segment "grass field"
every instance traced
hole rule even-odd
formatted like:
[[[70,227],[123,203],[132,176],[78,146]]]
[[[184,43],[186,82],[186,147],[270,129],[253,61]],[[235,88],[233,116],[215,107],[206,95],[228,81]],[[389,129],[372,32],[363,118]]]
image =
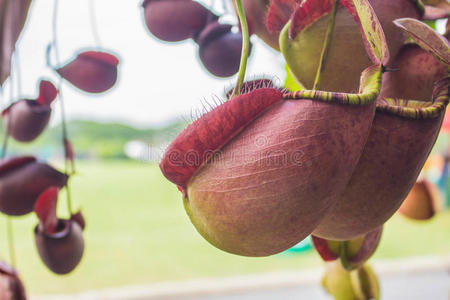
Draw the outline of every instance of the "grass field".
[[[37,221],[34,215],[14,219],[15,243],[19,270],[30,294],[75,292],[83,290],[133,284],[142,284],[165,280],[176,280],[200,277],[223,276],[238,274],[302,268],[320,265],[321,261],[313,251],[300,254],[281,254],[266,258],[246,258],[225,253],[208,244],[194,229],[184,211],[180,195],[176,188],[162,177],[157,166],[143,163],[121,162],[78,163],[78,173],[72,182],[72,195],[76,207],[81,207],[87,220],[87,226],[85,234],[86,250],[82,263],[73,273],[65,276],[56,276],[49,272],[41,262],[35,249],[32,230]],[[397,216],[387,223],[381,246],[376,254],[376,258],[390,258],[421,255],[450,254],[450,212],[446,211],[430,222],[422,223],[412,222]],[[8,255],[5,234],[0,234],[0,257],[7,259]],[[63,216],[66,212],[64,198],[61,194],[59,209]]]

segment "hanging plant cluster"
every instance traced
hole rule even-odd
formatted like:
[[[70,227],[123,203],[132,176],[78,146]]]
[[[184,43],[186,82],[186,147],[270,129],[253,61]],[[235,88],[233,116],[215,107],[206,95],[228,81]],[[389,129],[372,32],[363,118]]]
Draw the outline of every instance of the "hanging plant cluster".
[[[60,65],[56,38],[57,10],[58,0],[54,1],[53,42],[49,49],[54,51],[56,66],[52,66],[47,56],[47,64],[59,78],[58,88],[49,80],[40,79],[38,96],[34,99],[20,99],[13,102],[1,112],[5,134],[0,163],[0,211],[9,217],[22,216],[34,211],[40,221],[33,230],[37,251],[41,259],[48,269],[57,274],[66,274],[75,269],[82,259],[84,248],[83,231],[85,227],[85,221],[81,212],[73,213],[69,185],[71,176],[75,173],[74,164],[75,155],[68,136],[62,95],[61,82],[66,81],[78,90],[89,93],[102,93],[110,89],[117,81],[119,60],[111,53],[97,49],[79,51],[75,58]],[[47,127],[52,111],[52,105],[55,100],[60,101],[62,116],[62,135],[61,142],[65,159],[65,171],[61,172],[50,165],[32,156],[6,157],[9,137],[20,143],[32,143]],[[15,50],[15,45],[26,20],[31,0],[6,0],[0,2],[0,13],[4,18],[0,34],[2,51],[2,61],[0,65],[1,85],[9,77],[9,88],[12,89],[11,58]],[[5,284],[0,285],[0,299],[26,299],[25,290],[15,269],[15,253],[10,253],[12,267],[3,262],[0,266],[0,281]],[[57,202],[60,189],[66,189],[68,212],[70,216],[66,219],[57,217]],[[8,233],[12,236],[12,227]],[[10,252],[14,248],[10,244]],[[7,226],[11,226],[10,219]]]
[[[239,68],[241,55],[242,37],[242,32],[232,32],[233,25],[227,24],[219,23],[219,17],[208,9],[197,2],[190,0],[145,0],[143,4],[145,21],[148,29],[153,36],[163,41],[170,42],[179,42],[188,39],[193,39],[198,45],[198,51],[199,57],[204,67],[213,75],[219,77],[229,77],[237,73]]]
[[[329,262],[323,284],[336,299],[379,299],[377,279],[371,268],[365,264],[379,243],[383,225],[399,208],[413,186],[436,140],[449,99],[450,42],[422,21],[450,17],[450,5],[445,1],[395,0],[235,0],[235,9],[239,18],[243,44],[237,84],[222,104],[201,116],[177,136],[168,147],[160,164],[161,172],[182,191],[185,209],[195,227],[204,238],[219,249],[243,256],[268,256],[290,248],[311,234],[316,248],[323,259]],[[276,86],[269,80],[243,82],[249,46],[249,29],[271,47],[281,52],[292,75],[303,90],[291,91]],[[175,36],[197,20],[193,15],[183,14],[187,6],[194,6],[205,15],[207,10],[191,0],[146,0],[144,4],[146,23],[152,33],[162,39],[169,40],[166,35]],[[205,26],[203,22],[194,26],[182,37],[196,40]],[[155,17],[172,13],[183,15],[178,18]],[[226,61],[226,57],[215,63],[219,66]]]

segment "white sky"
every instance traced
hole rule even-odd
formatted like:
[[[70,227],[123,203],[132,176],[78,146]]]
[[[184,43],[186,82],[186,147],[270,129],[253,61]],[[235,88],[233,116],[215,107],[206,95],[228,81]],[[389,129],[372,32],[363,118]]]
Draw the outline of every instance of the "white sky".
[[[202,67],[197,57],[196,46],[191,40],[175,44],[164,44],[149,35],[143,21],[141,0],[65,0],[59,2],[58,31],[58,39],[60,55],[63,62],[68,60],[78,49],[91,47],[95,45],[90,23],[89,10],[89,1],[94,1],[99,33],[103,48],[113,50],[121,58],[119,79],[113,90],[98,96],[84,94],[68,85],[63,85],[63,95],[65,100],[66,110],[69,119],[84,119],[102,121],[119,121],[141,127],[161,125],[168,121],[183,115],[190,116],[191,112],[202,107],[201,101],[213,95],[222,96],[225,87],[231,87],[234,81],[234,77],[225,80],[212,77]],[[53,0],[34,0],[25,29],[18,44],[22,92],[23,96],[34,96],[37,92],[36,87],[40,77],[51,78],[56,84],[57,78],[53,72],[46,67],[45,56],[46,47],[52,38],[52,22]],[[251,78],[259,74],[269,74],[283,81],[284,77],[284,63],[281,55],[261,43],[255,43],[249,65],[247,78]],[[52,124],[59,123],[59,103],[55,102]],[[5,95],[9,95],[7,81],[5,87]]]

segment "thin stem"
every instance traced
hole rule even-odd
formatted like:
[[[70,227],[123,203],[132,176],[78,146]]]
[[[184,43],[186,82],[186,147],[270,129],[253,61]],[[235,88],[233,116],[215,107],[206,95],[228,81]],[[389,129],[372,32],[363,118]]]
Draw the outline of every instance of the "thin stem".
[[[233,93],[235,96],[240,94],[241,87],[243,83],[245,76],[247,64],[249,48],[249,37],[248,26],[241,0],[235,0],[237,10],[239,19],[241,25],[242,37],[243,38],[242,47],[240,66],[236,86]]]
[[[5,131],[3,139],[2,148],[1,159],[3,159],[7,156],[6,155],[8,144],[9,139],[8,128],[5,128],[4,132]]]
[[[69,182],[70,178],[69,178],[65,188],[66,188],[66,194],[67,206],[69,217],[69,219],[72,215],[72,207],[71,194]]]
[[[61,92],[62,83],[62,79],[60,79],[60,82],[58,86],[58,96],[61,105],[60,106],[61,115],[62,135],[62,140],[64,148],[65,156],[66,158],[67,156],[67,149],[66,144],[65,144],[68,139],[67,128],[66,120],[65,111],[64,99]]]
[[[222,6],[224,14],[228,13],[229,11],[230,13],[229,4],[227,0],[226,0],[222,0]]]
[[[62,92],[62,78],[60,78],[60,81],[58,85],[58,95],[60,103],[61,118],[62,136],[62,142],[64,151],[65,163],[65,171],[66,175],[71,175],[73,174],[75,169],[73,161],[70,164],[70,172],[69,169],[69,158],[68,147],[67,143],[69,143],[67,125],[65,109],[64,100]]]
[[[324,70],[330,44],[335,23],[337,9],[339,0],[334,0],[333,6],[328,25],[322,50],[319,65],[317,70],[315,79],[313,89],[314,90],[320,89],[321,80],[321,76],[323,71]]]
[[[2,151],[0,159],[3,160],[6,156],[8,146],[9,136],[9,130],[10,118],[8,117],[6,125],[6,128],[4,128],[4,134],[2,146]]]
[[[4,88],[0,87],[0,107],[5,107],[6,109],[6,105],[5,105],[6,103],[4,95],[5,96],[3,93],[3,89]]]
[[[12,224],[10,216],[6,216],[6,226],[9,255],[10,257],[10,262],[13,268],[17,267],[16,266],[16,258],[14,246],[14,242]],[[2,147],[1,159],[3,159],[6,157],[7,147],[9,139],[9,134],[8,129],[9,123],[9,119],[8,117],[8,122],[6,126]]]
[[[14,268],[16,268],[16,259],[14,243],[14,239],[12,222],[11,217],[7,216],[6,219],[6,226],[8,243],[10,260],[11,266]]]
[[[1,27],[3,32],[3,28],[5,28],[6,19],[6,15],[8,11],[8,5],[10,5],[9,1],[1,1],[2,5],[2,8],[0,12],[0,29]],[[4,102],[6,105],[7,101],[3,99],[4,92],[3,87],[4,86],[0,86],[1,94],[2,98],[1,102],[2,106],[3,107]],[[2,57],[4,56],[3,51],[4,51],[3,47],[4,46],[0,47],[0,56]]]
[[[13,73],[12,75],[10,71],[9,81],[10,80],[9,82],[10,86],[10,91],[9,89],[10,96],[9,94],[10,99],[9,103],[11,104],[13,103],[14,95],[14,88],[15,82],[13,74],[14,75]]]
[[[6,217],[6,234],[8,241],[8,246],[10,263],[13,268],[16,268],[16,253],[14,247],[14,237],[11,219],[11,217],[7,216]],[[5,136],[3,138],[2,150],[1,159],[4,159],[6,156],[6,152],[8,148],[9,134],[9,126],[11,118],[8,118],[8,122],[6,124],[6,128],[4,128],[5,132]],[[13,94],[13,76],[10,75],[9,79],[10,81],[10,101],[12,104]]]
[[[64,171],[66,175],[70,178],[68,157],[68,153],[66,143],[68,140],[67,125],[65,111],[64,99],[62,95],[62,77],[58,84],[58,96],[60,103],[61,116],[62,136],[62,144],[64,152]],[[58,0],[54,0],[53,23],[53,43],[55,55],[56,64],[58,65],[60,64],[59,55],[59,51],[57,41],[57,26],[58,4]],[[71,195],[69,185],[69,178],[66,185],[66,190],[67,206],[69,214],[69,218],[72,214],[72,210]]]
[[[96,46],[98,49],[101,45],[101,42],[100,37],[98,32],[98,28],[96,15],[95,2],[94,0],[90,0],[89,3],[90,23],[92,32]]]
[[[62,138],[62,143],[64,151],[64,170],[65,174],[69,176],[69,179],[73,171],[73,163],[72,166],[71,171],[69,172],[68,149],[66,145],[68,141],[67,125],[65,113],[65,107],[63,98],[61,90],[62,83],[62,79],[60,79],[60,82],[58,86],[61,115]],[[66,190],[67,206],[69,214],[69,218],[72,214],[72,210],[71,195],[69,185],[69,181],[68,179],[66,186]]]
[[[9,135],[10,117],[8,117],[7,120],[6,126],[4,129],[4,135],[3,139],[2,148],[1,159],[4,159],[6,156],[8,145],[9,139]],[[9,82],[9,90],[10,96],[9,94],[10,99],[9,101],[10,105],[13,101],[14,95],[13,89],[14,91],[14,82],[13,77],[10,73]]]
[[[346,269],[348,269],[350,267],[347,255],[347,241],[341,241],[339,244],[339,256],[342,266]]]
[[[16,74],[17,81],[16,86],[17,84],[17,89],[18,95],[19,97],[22,93],[21,71],[20,66],[20,62],[19,51],[17,47],[16,48],[14,52],[14,64],[15,68],[14,70]]]
[[[56,64],[59,65],[60,60],[59,58],[59,54],[57,42],[57,25],[58,5],[58,0],[54,0],[53,15],[52,25],[53,43]]]
[[[215,6],[216,6],[216,0],[211,0],[208,4],[208,9],[212,11],[213,11]]]

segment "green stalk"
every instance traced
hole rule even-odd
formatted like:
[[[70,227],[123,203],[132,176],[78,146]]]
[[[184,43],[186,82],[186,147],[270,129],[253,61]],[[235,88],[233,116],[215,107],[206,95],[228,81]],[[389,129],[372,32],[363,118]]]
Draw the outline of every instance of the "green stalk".
[[[14,268],[16,267],[16,258],[14,245],[13,232],[11,218],[10,216],[6,216],[6,230],[8,245],[11,266]],[[7,122],[4,134],[4,138],[2,146],[2,152],[0,158],[0,159],[4,159],[6,156],[7,149],[9,137],[9,130],[8,132],[9,122],[10,118],[8,118],[8,122]],[[11,84],[11,88],[12,90],[12,86]]]
[[[342,266],[347,270],[349,270],[350,266],[347,255],[347,241],[341,241],[339,245],[339,256]]]
[[[330,44],[335,22],[337,10],[339,0],[334,0],[332,11],[330,15],[330,19],[328,24],[326,33],[324,43],[322,50],[319,64],[316,75],[315,80],[313,87],[313,90],[317,90],[320,89],[321,80],[321,76],[323,71],[324,70]]]
[[[64,153],[64,173],[68,176],[68,180],[66,184],[66,196],[68,213],[70,218],[72,214],[72,206],[71,195],[69,185],[70,176],[72,175],[74,166],[71,165],[72,169],[69,173],[69,166],[67,149],[66,145],[66,141],[68,141],[67,125],[66,118],[64,100],[62,94],[62,78],[60,77],[58,88],[58,98],[60,102],[61,112],[62,136],[62,142]],[[59,51],[57,39],[57,28],[58,6],[58,0],[54,0],[52,28],[53,30],[53,45],[55,54],[55,58],[57,66],[60,66]]]
[[[2,152],[0,158],[0,159],[4,159],[6,156],[7,148],[9,139],[8,126],[8,122],[4,131],[5,131],[3,139],[2,148]]]
[[[96,47],[96,48],[100,48],[101,46],[101,42],[100,37],[98,31],[97,19],[96,12],[95,4],[94,0],[90,0],[89,3],[90,23],[91,29]]]
[[[14,243],[13,230],[12,225],[12,221],[10,216],[6,216],[6,231],[10,261],[11,266],[16,269],[16,257]],[[0,158],[2,160],[6,157],[8,145],[9,137],[9,130],[10,122],[11,118],[8,117],[8,120],[4,129],[4,139],[2,145],[2,150]],[[12,74],[10,74],[10,103],[13,103],[13,98],[14,82]]]
[[[248,26],[241,0],[235,0],[236,5],[239,19],[241,27],[243,40],[242,47],[240,66],[236,86],[232,95],[236,96],[240,94],[241,87],[243,83],[245,76],[247,64],[249,49],[249,35]]]
[[[12,221],[10,216],[7,216],[6,219],[6,226],[8,243],[10,260],[10,263],[13,268],[16,268],[16,259],[13,234]]]

